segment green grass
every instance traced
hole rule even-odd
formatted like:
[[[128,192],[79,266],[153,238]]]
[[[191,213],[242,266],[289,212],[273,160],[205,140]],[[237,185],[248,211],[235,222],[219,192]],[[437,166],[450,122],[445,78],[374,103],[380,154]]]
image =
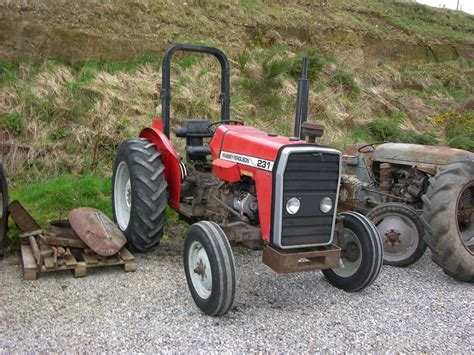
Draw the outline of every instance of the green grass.
[[[400,128],[399,126],[400,114],[398,112],[394,118],[384,118],[378,117],[372,120],[365,128],[367,133],[376,141],[398,142],[402,143],[425,144],[431,145],[440,143],[438,139],[434,133],[430,131],[419,133],[413,131]]]
[[[12,187],[10,193],[10,201],[19,200],[39,224],[44,227],[49,221],[57,219],[67,219],[69,212],[73,209],[79,207],[91,207],[96,208],[104,212],[107,216],[112,217],[111,200],[111,178],[94,175],[79,176],[61,175],[61,176],[42,182]]]

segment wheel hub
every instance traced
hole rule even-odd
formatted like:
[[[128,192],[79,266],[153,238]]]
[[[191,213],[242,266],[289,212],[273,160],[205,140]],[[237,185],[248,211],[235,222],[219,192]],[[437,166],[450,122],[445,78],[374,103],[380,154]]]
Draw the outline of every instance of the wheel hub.
[[[195,273],[202,277],[203,280],[206,275],[206,266],[203,262],[202,259],[199,259],[199,263],[198,261],[196,268],[195,266],[194,273]]]
[[[385,233],[386,239],[386,243],[391,243],[392,246],[395,246],[396,243],[401,243],[401,242],[400,238],[401,234],[398,230],[394,229],[390,229]]]
[[[128,180],[126,184],[125,191],[125,198],[127,206],[128,207],[130,208],[131,206],[131,187],[130,180]]]
[[[191,245],[189,254],[188,269],[191,275],[191,279],[194,287],[197,293],[201,298],[206,299],[211,295],[212,285],[212,271],[210,261],[206,251],[202,244],[195,240]]]
[[[418,246],[418,242],[420,238],[415,219],[417,214],[412,215],[408,207],[399,206],[394,207],[389,204],[381,210],[379,215],[373,219],[378,230],[383,239],[384,245],[384,260],[387,262],[400,262],[408,258],[416,252]]]
[[[346,259],[351,262],[355,262],[359,257],[360,253],[360,249],[357,243],[356,243],[352,241],[346,244],[345,255]]]

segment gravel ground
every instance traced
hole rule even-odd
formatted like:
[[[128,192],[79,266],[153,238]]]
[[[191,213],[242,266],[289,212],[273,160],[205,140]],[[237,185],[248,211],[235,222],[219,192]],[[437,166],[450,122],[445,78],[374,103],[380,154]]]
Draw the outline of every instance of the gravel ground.
[[[0,352],[63,351],[117,351],[136,352],[177,351],[181,352],[214,351],[278,351],[282,352],[357,351],[474,352],[474,287],[470,284],[460,283],[447,276],[431,262],[429,252],[416,264],[404,269],[384,266],[380,276],[371,287],[359,293],[350,294],[331,287],[320,272],[314,272],[280,276],[261,263],[261,252],[234,248],[238,273],[238,286],[234,306],[226,316],[219,318],[204,316],[194,304],[186,284],[181,256],[181,243],[165,241],[158,252],[138,255],[138,270],[134,273],[125,273],[121,268],[95,269],[84,279],[74,279],[69,272],[47,274],[34,281],[22,281],[18,256],[9,256],[0,262],[1,283],[0,296]]]

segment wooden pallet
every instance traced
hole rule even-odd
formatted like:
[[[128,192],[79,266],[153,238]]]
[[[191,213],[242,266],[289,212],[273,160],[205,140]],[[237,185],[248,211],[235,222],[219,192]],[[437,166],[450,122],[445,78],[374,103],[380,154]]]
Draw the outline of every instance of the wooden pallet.
[[[23,276],[25,280],[36,280],[39,273],[67,270],[71,270],[75,277],[86,277],[88,269],[98,267],[121,265],[126,272],[131,272],[136,270],[136,264],[134,256],[124,247],[120,250],[118,254],[108,257],[100,257],[95,254],[87,254],[84,250],[76,249],[67,257],[61,265],[55,266],[54,260],[53,256],[44,256],[44,264],[38,268],[31,246],[28,244],[21,244],[21,256],[23,272]]]

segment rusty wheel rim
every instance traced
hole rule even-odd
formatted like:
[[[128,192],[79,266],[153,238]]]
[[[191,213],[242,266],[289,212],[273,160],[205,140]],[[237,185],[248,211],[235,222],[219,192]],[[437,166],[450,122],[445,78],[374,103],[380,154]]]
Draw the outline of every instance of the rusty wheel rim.
[[[384,260],[392,262],[396,262],[404,260],[412,255],[416,251],[418,243],[420,237],[414,222],[408,218],[398,213],[391,213],[380,217],[374,221],[384,243]]]
[[[458,229],[459,237],[465,248],[474,256],[474,186],[474,182],[470,182],[462,188],[457,200],[456,209],[456,221]]]

